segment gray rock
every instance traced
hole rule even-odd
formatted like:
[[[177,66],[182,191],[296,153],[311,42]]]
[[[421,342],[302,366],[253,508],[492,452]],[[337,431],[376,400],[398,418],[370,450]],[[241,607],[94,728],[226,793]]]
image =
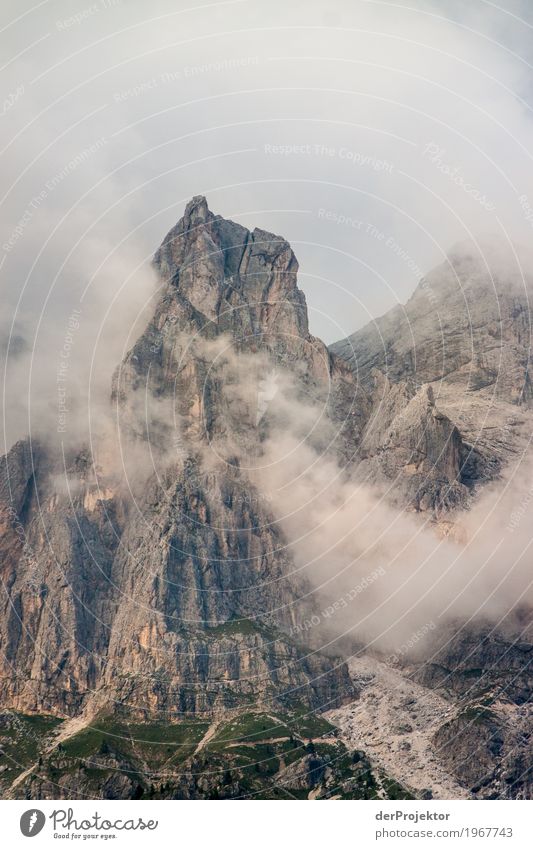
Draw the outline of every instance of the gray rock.
[[[532,383],[530,378],[531,318],[529,304],[533,287],[531,281],[502,270],[498,260],[488,267],[483,257],[476,256],[469,245],[462,245],[450,253],[446,261],[423,279],[405,306],[398,305],[351,336],[332,345],[330,350],[348,363],[373,400],[374,411],[366,427],[362,445],[362,466],[376,482],[395,480],[398,502],[437,513],[463,507],[480,486],[497,477],[508,461],[526,446],[531,430]],[[425,411],[427,392],[430,387],[432,412]],[[413,398],[419,412],[412,417]]]
[[[0,628],[2,659],[0,701],[4,707],[69,715],[106,709],[125,710],[141,718],[207,714],[259,700],[303,702],[319,708],[331,707],[354,693],[345,665],[339,660],[299,648],[286,634],[298,619],[310,615],[305,583],[298,578],[290,552],[265,499],[261,498],[245,469],[240,469],[242,455],[259,456],[267,422],[261,424],[245,398],[228,399],[228,386],[240,391],[239,356],[261,357],[260,364],[297,370],[296,391],[318,398],[329,396],[332,416],[344,414],[343,394],[348,398],[354,381],[349,368],[329,354],[324,344],[309,335],[305,299],[296,282],[297,262],[287,241],[260,230],[250,232],[209,212],[204,198],[193,198],[177,226],[169,233],[153,260],[165,286],[153,318],[116,373],[111,394],[123,424],[123,450],[134,466],[146,464],[127,488],[110,469],[99,468],[82,446],[64,460],[47,447],[20,441],[2,461],[0,484],[2,567],[7,592]],[[228,446],[227,456],[204,458],[214,441]],[[173,413],[179,420],[180,452],[174,450]],[[150,398],[146,415],[138,399]]]

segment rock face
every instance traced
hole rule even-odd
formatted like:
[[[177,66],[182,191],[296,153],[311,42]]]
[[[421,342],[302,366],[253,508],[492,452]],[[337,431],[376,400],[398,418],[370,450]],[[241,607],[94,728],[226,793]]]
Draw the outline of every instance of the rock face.
[[[447,698],[456,698],[475,701],[490,696],[492,700],[503,699],[509,704],[524,705],[530,701],[533,688],[533,670],[531,664],[533,657],[533,632],[530,613],[525,611],[514,619],[511,627],[509,623],[501,623],[497,631],[487,623],[466,627],[457,623],[442,630],[439,640],[434,646],[431,658],[413,672],[414,678],[428,688],[441,691]]]
[[[258,493],[246,469],[248,459],[260,456],[265,427],[256,383],[250,377],[275,368],[297,368],[296,391],[327,401],[333,419],[355,386],[350,370],[308,332],[305,299],[296,282],[297,262],[287,241],[261,230],[249,231],[210,213],[204,198],[193,199],[154,257],[164,288],[151,322],[115,374],[113,396],[122,436],[123,470],[101,463],[82,448],[64,460],[45,446],[19,442],[3,460],[1,483],[4,608],[0,631],[2,653],[1,702],[7,708],[70,715],[111,706],[143,716],[198,715],[258,699],[300,701],[319,707],[344,699],[354,692],[345,667],[337,660],[299,649],[285,634],[306,612],[302,585],[267,501]]]
[[[298,263],[287,241],[258,229],[251,232],[210,212],[204,197],[192,198],[182,219],[166,236],[153,261],[165,286],[154,317],[116,374],[113,395],[126,408],[134,406],[134,398],[148,389],[152,398],[170,400],[183,437],[223,442],[227,461],[234,445],[237,453],[247,450],[252,457],[257,457],[258,441],[265,435],[256,428],[261,413],[257,387],[249,376],[281,368],[295,377],[294,391],[300,396],[325,403],[331,420],[337,425],[336,447],[339,452],[353,452],[353,442],[358,440],[368,412],[368,398],[343,360],[330,353],[322,341],[309,334],[305,297],[297,285]],[[236,387],[233,393],[221,391],[223,385]]]
[[[433,514],[444,533],[454,533],[454,522],[486,483],[498,479],[512,459],[519,461],[529,442],[533,426],[530,368],[532,280],[511,275],[492,254],[487,267],[467,246],[461,246],[422,281],[409,301],[330,348],[348,362],[372,400],[372,412],[363,434],[357,471],[384,488],[398,505]],[[390,670],[373,659],[365,661],[380,671],[376,678],[376,704],[370,701],[371,723],[384,728],[384,739],[394,741],[398,729],[386,723],[391,700],[386,695],[389,678],[397,676],[393,714],[412,711],[419,733],[415,741],[407,733],[394,754],[381,738],[377,743],[377,763],[392,763],[391,774],[411,787],[419,782],[416,763],[428,758],[432,792],[436,797],[531,798],[532,786],[530,729],[531,721],[531,610],[514,611],[513,622],[456,624],[439,628],[427,657]],[[358,703],[335,713],[353,745],[366,745],[366,690]],[[438,695],[448,706],[424,719],[422,708]],[[529,496],[517,497],[517,522],[527,506]],[[404,704],[398,694],[407,686],[413,688],[412,698]],[[458,783],[460,790],[450,790],[449,781]],[[382,714],[376,722],[375,706]]]
[[[393,384],[379,369],[373,369],[373,401],[372,412],[363,434],[356,474],[378,486],[391,488],[390,498],[400,506],[407,506],[417,511],[428,511],[438,517],[448,511],[467,504],[468,490],[462,472],[462,459],[466,450],[458,427],[436,406],[433,388],[429,383],[417,389],[412,379]]]
[[[533,785],[533,773],[531,767],[531,684],[523,685],[529,673],[517,654],[527,655],[533,648],[524,641],[518,648],[511,639],[491,636],[488,627],[483,634],[472,629],[466,634],[446,635],[454,647],[449,649],[445,639],[432,667],[421,663],[419,668],[401,669],[369,656],[353,657],[349,667],[360,689],[360,698],[352,704],[330,712],[327,716],[341,731],[341,737],[348,746],[367,751],[373,763],[420,798],[452,799],[473,798],[530,798]],[[513,689],[509,684],[516,678],[521,678],[521,685]],[[438,680],[433,679],[438,665]]]
[[[104,664],[111,607],[109,584],[113,558],[118,545],[116,506],[97,485],[88,454],[81,450],[68,466],[65,478],[71,485],[70,491],[57,486],[62,464],[41,446],[26,441],[17,443],[2,461],[0,492],[3,555],[1,567],[4,590],[1,626],[2,643],[1,698],[5,707],[59,714],[79,710],[82,699],[96,687]]]
[[[405,306],[400,305],[346,339],[331,345],[331,351],[345,359],[373,397],[374,415],[363,440],[362,451],[365,466],[374,480],[395,479],[400,502],[410,499],[416,509],[431,507],[440,511],[464,506],[479,486],[497,477],[507,462],[526,445],[531,429],[532,394],[529,363],[531,346],[530,281],[498,271],[502,263],[485,263],[465,244],[451,252],[446,262],[425,277]],[[411,415],[412,400],[422,393],[418,403],[424,409],[429,388],[436,416]],[[411,477],[422,473],[425,483]]]
[[[439,760],[451,774],[455,776],[474,798],[515,799],[530,799],[533,786],[533,772],[531,767],[533,752],[530,739],[531,721],[531,705],[513,706],[506,704],[498,704],[488,707],[484,704],[474,703],[465,707],[439,728],[434,737],[434,744]]]
[[[0,713],[17,752],[30,714],[41,714],[43,742],[29,748],[46,761],[41,776],[24,773],[0,792],[34,798],[51,796],[57,775],[64,799],[79,790],[101,797],[215,798],[277,792],[271,773],[249,779],[246,749],[249,726],[269,724],[273,712],[283,711],[284,737],[254,740],[270,752],[294,793],[326,798],[340,785],[346,798],[402,798],[429,790],[394,765],[408,751],[406,734],[432,720],[412,758],[422,769],[439,759],[440,788],[458,788],[461,795],[527,795],[529,785],[521,766],[526,758],[525,713],[532,686],[524,660],[531,645],[475,631],[445,641],[430,663],[410,668],[423,709],[392,728],[396,750],[376,746],[378,773],[367,780],[366,756],[330,741],[318,752],[305,710],[340,710],[350,732],[366,746],[375,724],[362,735],[353,717],[388,720],[409,696],[409,684],[397,684],[405,670],[380,667],[372,685],[349,674],[345,662],[292,639],[294,632],[319,640],[298,625],[314,616],[312,596],[256,471],[290,421],[287,398],[305,421],[298,422],[307,444],[350,480],[371,482],[395,504],[441,521],[469,504],[479,487],[497,476],[530,435],[532,396],[528,370],[529,310],[518,286],[492,282],[463,250],[421,283],[410,302],[330,349],[309,333],[305,299],[297,284],[297,260],[285,239],[258,229],[251,231],[211,213],[203,197],[195,197],[154,256],[162,290],[152,320],[113,375],[109,433],[94,446],[55,450],[48,443],[23,440],[15,445],[0,464],[0,566],[3,590],[0,629]],[[80,726],[96,717],[101,735],[136,725],[142,744],[145,726],[152,722],[155,744],[143,754],[138,740],[114,747]],[[156,784],[148,777],[162,735],[186,749],[187,774],[181,774],[170,753]],[[239,752],[231,751],[231,725],[217,739],[218,722],[243,723]],[[468,723],[486,696],[490,682],[491,713],[478,713],[475,736],[468,736]],[[230,764],[225,780],[197,783],[194,773],[222,769]],[[481,749],[480,767],[466,778],[459,764]],[[61,717],[70,731],[50,744],[49,734]],[[340,707],[367,687],[359,709]],[[446,699],[455,706],[445,722],[436,716]],[[518,731],[509,732],[504,711],[514,712]],[[381,686],[395,691],[377,711]],[[227,751],[207,746],[212,735]]]
[[[423,278],[405,306],[396,306],[383,316],[346,339],[333,345],[332,349],[345,358],[355,361],[363,382],[367,382],[373,367],[385,371],[393,383],[411,377],[419,383],[444,382],[446,386],[453,385],[461,391],[477,392],[488,389],[498,398],[511,403],[529,403],[532,397],[529,373],[529,354],[531,339],[531,322],[527,302],[531,281],[507,274],[501,276],[466,244],[458,246],[448,254],[447,261]]]

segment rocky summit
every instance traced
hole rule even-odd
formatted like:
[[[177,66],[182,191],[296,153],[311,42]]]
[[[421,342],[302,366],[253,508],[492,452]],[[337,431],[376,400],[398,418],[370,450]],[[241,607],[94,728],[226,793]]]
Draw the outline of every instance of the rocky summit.
[[[428,519],[438,529],[451,524],[525,447],[531,431],[530,310],[518,283],[494,279],[463,249],[423,280],[409,302],[329,349],[309,332],[305,298],[297,283],[298,264],[290,245],[280,236],[227,221],[211,212],[204,197],[194,197],[153,257],[161,292],[151,320],[115,372],[110,393],[108,430],[95,445],[72,445],[61,451],[44,437],[20,440],[0,462],[0,546],[3,595],[0,623],[0,789],[5,798],[317,798],[524,797],[528,792],[526,715],[532,683],[525,670],[531,646],[524,636],[517,649],[514,633],[469,630],[467,636],[444,635],[431,664],[405,657],[391,664],[371,653],[351,664],[300,625],[318,617],[317,594],[296,561],[291,540],[258,473],[273,443],[292,426],[316,454],[342,470],[343,480],[365,481],[394,506]],[[479,747],[484,755],[469,772],[460,767]]]
[[[331,345],[331,351],[348,362],[372,398],[375,411],[362,444],[362,459],[365,470],[375,482],[399,476],[402,500],[409,499],[416,509],[449,510],[455,506],[464,507],[479,487],[498,476],[513,457],[518,457],[530,439],[532,398],[530,364],[532,330],[530,304],[533,282],[526,275],[502,269],[502,261],[489,250],[485,256],[468,243],[452,249],[445,262],[422,279],[407,304],[398,306],[344,340]],[[420,486],[421,472],[428,485]]]

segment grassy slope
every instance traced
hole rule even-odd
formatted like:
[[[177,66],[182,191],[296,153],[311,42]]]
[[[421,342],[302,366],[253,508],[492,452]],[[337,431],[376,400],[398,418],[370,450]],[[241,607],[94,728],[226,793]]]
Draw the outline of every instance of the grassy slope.
[[[39,763],[39,739],[43,743],[59,723],[49,718],[20,718],[20,729],[26,723],[40,727],[30,746],[18,741],[15,746],[22,770],[35,763],[34,771],[17,789],[16,795],[34,798],[61,796],[67,798],[85,797],[114,798],[118,795],[127,798],[255,798],[272,799],[343,798],[348,799],[411,798],[407,790],[372,768],[363,752],[351,752],[337,739],[335,728],[322,718],[301,707],[288,711],[267,712],[243,710],[219,721],[204,746],[199,746],[210,726],[206,721],[189,721],[176,724],[132,724],[122,720],[103,718],[60,744]],[[2,779],[3,791],[21,769],[17,767]],[[117,775],[122,782],[117,792]]]

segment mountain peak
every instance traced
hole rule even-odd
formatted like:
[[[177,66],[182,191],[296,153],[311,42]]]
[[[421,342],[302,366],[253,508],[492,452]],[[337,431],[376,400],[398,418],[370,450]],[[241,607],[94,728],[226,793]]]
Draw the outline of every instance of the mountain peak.
[[[198,194],[197,196],[193,196],[186,206],[183,218],[183,220],[188,225],[187,229],[206,223],[213,216],[209,209],[206,197]]]
[[[182,217],[166,236],[154,257],[154,264],[160,276],[208,322],[216,324],[225,332],[235,330],[241,335],[258,335],[268,329],[274,320],[278,323],[279,331],[306,337],[308,333],[307,312],[304,295],[297,287],[298,263],[289,243],[282,237],[258,228],[251,231],[239,224],[211,212],[205,197],[200,195],[189,200]]]

